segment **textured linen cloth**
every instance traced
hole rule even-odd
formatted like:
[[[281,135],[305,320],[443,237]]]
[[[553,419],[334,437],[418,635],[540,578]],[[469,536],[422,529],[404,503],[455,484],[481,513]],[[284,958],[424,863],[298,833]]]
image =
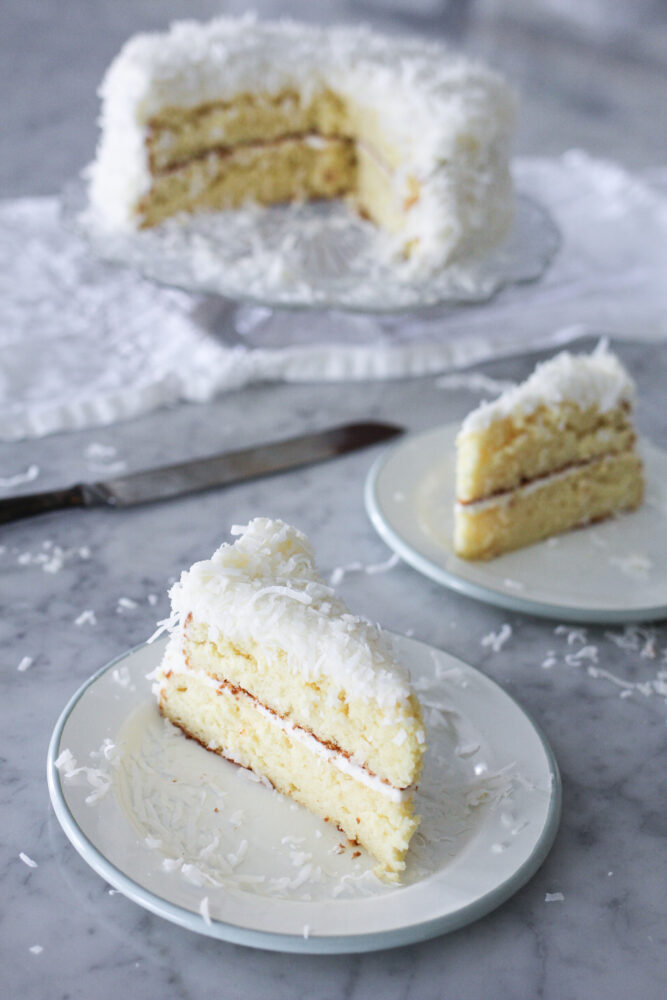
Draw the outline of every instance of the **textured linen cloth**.
[[[558,159],[519,159],[513,164],[517,188],[546,208],[562,233],[562,245],[546,274],[537,282],[505,288],[491,302],[430,310],[425,314],[366,315],[333,311],[295,311],[236,305],[221,299],[160,287],[130,269],[96,261],[84,240],[62,224],[58,198],[29,198],[0,202],[0,439],[12,440],[113,423],[180,401],[205,401],[219,393],[261,380],[297,381],[386,378],[440,372],[518,350],[560,344],[587,331],[648,340],[667,339],[667,168],[634,177],[616,165],[573,151]]]

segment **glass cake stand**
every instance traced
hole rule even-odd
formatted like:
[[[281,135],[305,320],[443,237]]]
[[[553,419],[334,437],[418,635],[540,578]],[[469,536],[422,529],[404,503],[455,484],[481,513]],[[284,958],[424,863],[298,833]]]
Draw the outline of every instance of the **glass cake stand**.
[[[392,259],[386,236],[370,223],[356,216],[342,202],[315,202],[175,217],[152,229],[130,233],[111,233],[99,227],[88,205],[87,184],[82,177],[68,185],[62,195],[63,220],[87,240],[96,256],[105,261],[131,266],[153,281],[192,292],[212,294],[253,309],[332,310],[365,314],[406,314],[488,301],[504,287],[537,281],[546,272],[560,245],[560,232],[546,209],[520,192],[516,195],[515,225],[503,243],[483,257],[461,260],[432,275],[417,274],[412,262]]]

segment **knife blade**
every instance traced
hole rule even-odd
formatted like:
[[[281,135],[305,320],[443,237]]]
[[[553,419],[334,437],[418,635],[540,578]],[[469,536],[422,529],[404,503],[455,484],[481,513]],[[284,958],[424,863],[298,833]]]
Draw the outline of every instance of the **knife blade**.
[[[168,499],[312,464],[388,440],[402,433],[403,429],[393,424],[378,422],[361,422],[342,425],[269,443],[136,472],[104,481],[81,483],[62,489],[22,495],[0,499],[0,524],[54,510],[78,507],[108,506],[114,508],[124,508],[139,504]]]

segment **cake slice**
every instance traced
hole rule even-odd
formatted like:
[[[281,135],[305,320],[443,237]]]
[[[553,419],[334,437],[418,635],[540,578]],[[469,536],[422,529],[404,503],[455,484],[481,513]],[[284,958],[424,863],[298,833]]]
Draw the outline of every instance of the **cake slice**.
[[[388,638],[373,625],[352,615],[316,571],[311,547],[303,534],[282,522],[259,517],[244,528],[231,529],[239,537],[234,544],[223,544],[209,560],[194,564],[171,589],[171,633],[164,659],[156,673],[155,688],[161,713],[205,747],[267,778],[275,788],[339,827],[349,839],[363,845],[379,863],[378,873],[392,880],[405,868],[404,858],[419,819],[413,814],[412,794],[420,773],[425,741],[421,709],[406,672],[396,662]]]
[[[631,418],[635,386],[618,359],[603,344],[590,355],[573,355],[566,351],[539,365],[525,382],[504,392],[497,400],[483,404],[466,417],[457,439],[456,490],[454,546],[456,554],[467,559],[487,559],[581,525],[639,506],[643,495],[642,462],[635,449],[636,436]]]

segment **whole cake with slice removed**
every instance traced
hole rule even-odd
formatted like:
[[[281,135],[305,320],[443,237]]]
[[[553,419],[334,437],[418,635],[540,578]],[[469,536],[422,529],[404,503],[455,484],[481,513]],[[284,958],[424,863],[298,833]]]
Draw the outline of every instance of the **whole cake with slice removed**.
[[[634,384],[619,360],[602,344],[590,355],[574,355],[566,351],[541,364],[525,382],[504,392],[498,399],[481,405],[464,420],[457,441],[454,547],[457,555],[467,559],[487,559],[564,531],[640,506],[644,488],[642,462],[635,448],[636,436],[632,420]]]
[[[514,96],[500,76],[480,64],[428,40],[383,36],[362,27],[320,28],[290,21],[262,22],[250,15],[240,18],[220,17],[208,23],[176,22],[167,33],[138,35],[129,40],[108,70],[102,85],[101,138],[90,176],[90,198],[98,218],[111,230],[151,227],[176,214],[236,209],[249,203],[265,205],[316,198],[344,198],[395,239],[397,250],[432,269],[458,256],[484,252],[504,238],[514,217],[508,150],[514,123]]]
[[[406,672],[395,660],[389,638],[372,624],[352,615],[316,571],[311,547],[303,534],[283,522],[259,517],[244,528],[231,529],[239,536],[234,544],[223,544],[209,560],[194,564],[171,589],[172,616],[167,625],[171,633],[163,661],[156,672],[154,687],[162,714],[203,746],[267,778],[278,791],[289,795],[366,848],[378,862],[377,874],[394,881],[405,867],[405,855],[419,819],[413,813],[412,795],[421,770],[425,741],[421,709]]]

